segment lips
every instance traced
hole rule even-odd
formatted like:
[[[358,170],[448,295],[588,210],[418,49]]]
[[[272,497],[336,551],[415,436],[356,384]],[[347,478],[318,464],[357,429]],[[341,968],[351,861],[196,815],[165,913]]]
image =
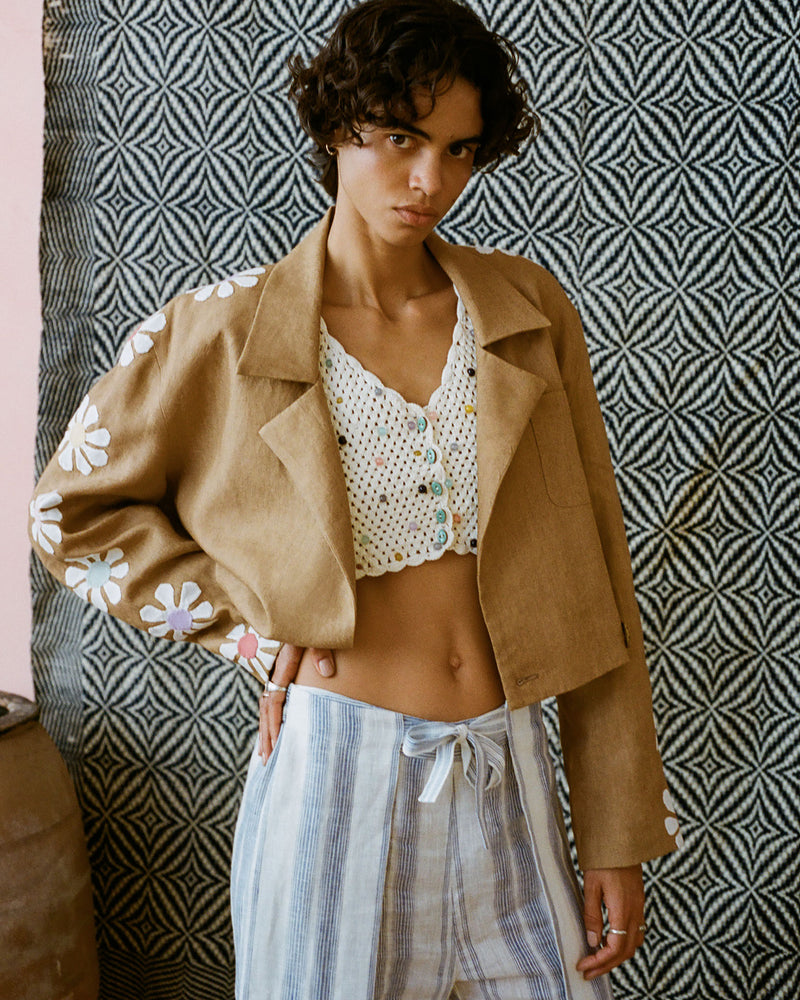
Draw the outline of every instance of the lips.
[[[421,205],[407,205],[403,206],[398,206],[395,210],[404,221],[413,225],[420,225],[429,224],[432,220],[436,218],[438,213],[431,209]]]

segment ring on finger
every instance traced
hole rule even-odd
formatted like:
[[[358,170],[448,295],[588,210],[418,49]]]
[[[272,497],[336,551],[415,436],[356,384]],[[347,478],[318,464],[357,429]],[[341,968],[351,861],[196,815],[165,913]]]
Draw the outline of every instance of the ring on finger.
[[[647,923],[642,923],[644,924],[639,925],[638,930],[640,932],[644,934],[647,928]]]
[[[627,930],[621,929],[609,928],[608,933],[609,934],[621,936],[627,936]]]
[[[288,691],[288,687],[280,685],[270,680],[265,686],[264,693],[266,695],[273,692],[281,692],[285,693]]]

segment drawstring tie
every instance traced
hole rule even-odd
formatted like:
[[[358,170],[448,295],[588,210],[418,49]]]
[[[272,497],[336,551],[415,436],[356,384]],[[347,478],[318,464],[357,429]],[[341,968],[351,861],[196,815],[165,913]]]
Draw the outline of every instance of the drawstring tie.
[[[466,780],[476,791],[476,809],[484,844],[489,849],[485,815],[485,791],[501,783],[505,768],[505,749],[493,738],[506,734],[505,718],[477,719],[470,723],[448,723],[436,721],[423,721],[410,726],[404,738],[401,751],[408,757],[423,757],[435,754],[434,764],[426,784],[418,800],[422,803],[431,803],[436,801],[454,766],[456,746],[460,747],[463,770]]]

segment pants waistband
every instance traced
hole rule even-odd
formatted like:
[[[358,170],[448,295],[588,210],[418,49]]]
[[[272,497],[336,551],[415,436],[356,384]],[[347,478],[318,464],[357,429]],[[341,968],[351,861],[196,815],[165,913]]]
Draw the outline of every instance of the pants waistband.
[[[458,747],[465,780],[475,789],[477,814],[484,842],[488,846],[485,812],[485,792],[501,783],[505,771],[507,736],[507,714],[505,704],[479,716],[452,723],[409,716],[317,688],[291,685],[287,697],[287,703],[291,698],[293,689],[305,696],[333,699],[348,706],[349,710],[385,713],[396,726],[402,721],[402,753],[408,757],[431,757],[435,762],[418,801],[422,803],[432,803],[436,801],[453,771]]]

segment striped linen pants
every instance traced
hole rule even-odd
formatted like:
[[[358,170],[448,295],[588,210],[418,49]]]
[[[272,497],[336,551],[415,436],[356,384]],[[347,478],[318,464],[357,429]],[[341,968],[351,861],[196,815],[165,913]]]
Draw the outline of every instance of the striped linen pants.
[[[416,719],[321,690],[293,685],[289,690],[283,726],[274,752],[264,767],[254,748],[237,824],[233,850],[231,900],[236,956],[236,999],[245,1000],[613,1000],[607,976],[587,984],[573,966],[586,951],[578,887],[569,857],[539,705],[513,711],[505,707],[456,725]]]

